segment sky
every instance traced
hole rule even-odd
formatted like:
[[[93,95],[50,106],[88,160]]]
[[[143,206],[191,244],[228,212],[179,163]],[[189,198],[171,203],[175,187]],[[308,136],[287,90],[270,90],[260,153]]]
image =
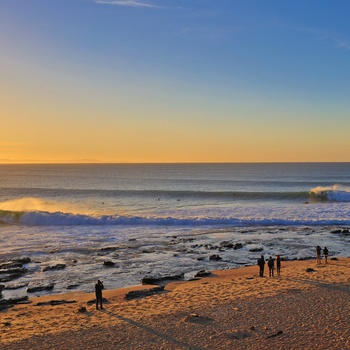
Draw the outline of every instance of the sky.
[[[346,0],[329,1],[324,0],[91,0],[0,0],[0,163],[76,162],[350,162],[350,2]]]

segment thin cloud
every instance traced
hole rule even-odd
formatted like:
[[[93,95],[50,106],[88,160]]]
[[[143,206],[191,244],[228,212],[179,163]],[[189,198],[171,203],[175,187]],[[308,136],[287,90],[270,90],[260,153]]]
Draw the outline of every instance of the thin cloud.
[[[338,38],[331,38],[335,43],[337,47],[342,48],[349,50],[350,50],[350,42],[344,39]]]
[[[297,30],[307,33],[311,34],[318,40],[320,40],[331,43],[337,48],[346,49],[346,50],[350,50],[350,41],[335,34],[319,29],[301,27],[299,28],[294,28]]]
[[[119,6],[137,7],[150,8],[159,8],[156,5],[142,1],[136,0],[96,0],[93,2],[100,4],[112,5]]]

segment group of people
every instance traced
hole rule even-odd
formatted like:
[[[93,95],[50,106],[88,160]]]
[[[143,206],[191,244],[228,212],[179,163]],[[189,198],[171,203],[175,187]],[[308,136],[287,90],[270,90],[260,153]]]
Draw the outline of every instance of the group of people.
[[[281,263],[281,259],[279,254],[278,256],[277,254],[276,259],[273,259],[271,255],[267,261],[267,265],[269,270],[269,277],[273,277],[274,276],[275,262],[276,260],[276,265],[277,273],[278,277],[280,275]],[[260,258],[259,258],[257,263],[259,267],[259,276],[262,277],[264,276],[265,260],[263,255],[262,254]]]
[[[269,271],[269,277],[274,277],[275,261],[276,263],[277,273],[278,277],[280,274],[281,264],[281,260],[280,255],[277,255],[275,259],[274,259],[270,256],[268,260],[265,260],[264,256],[263,255],[258,259],[257,264],[259,267],[259,276],[262,277],[264,276],[264,270],[266,261]],[[325,259],[325,263],[327,264],[328,262],[328,258],[329,252],[326,246],[322,251],[322,249],[319,245],[316,248],[316,254],[317,264],[321,264],[322,262],[322,252]]]
[[[321,264],[322,262],[322,250],[320,246],[318,245],[316,248],[316,256],[317,264]],[[325,262],[327,265],[328,261],[328,258],[329,252],[327,248],[328,247],[324,247],[323,252],[323,254],[325,258]]]

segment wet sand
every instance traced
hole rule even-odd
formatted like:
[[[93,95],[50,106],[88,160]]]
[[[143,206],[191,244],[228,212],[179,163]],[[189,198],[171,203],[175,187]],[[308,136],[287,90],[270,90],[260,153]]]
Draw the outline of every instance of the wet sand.
[[[107,300],[104,310],[96,310],[95,305],[86,303],[94,299],[94,294],[74,293],[33,298],[31,304],[17,305],[5,311],[0,311],[0,329],[1,349],[119,349],[272,349],[350,349],[350,258],[339,258],[317,266],[316,260],[304,261],[282,262],[281,276],[269,277],[267,266],[265,268],[265,277],[259,277],[258,266],[244,267],[233,270],[213,271],[211,276],[194,281],[169,283],[163,292],[131,300],[125,300],[126,293],[133,290],[151,288],[155,286],[137,286],[124,289],[105,290],[103,295]],[[59,305],[35,305],[39,303],[58,299],[76,302]],[[86,312],[80,312],[81,307],[86,307]]]

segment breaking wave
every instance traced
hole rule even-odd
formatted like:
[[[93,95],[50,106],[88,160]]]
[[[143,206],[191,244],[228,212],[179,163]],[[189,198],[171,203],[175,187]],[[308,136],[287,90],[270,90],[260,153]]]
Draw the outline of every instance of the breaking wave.
[[[263,217],[249,217],[245,218],[225,217],[193,217],[187,218],[165,217],[120,216],[114,215],[93,216],[78,214],[72,214],[59,212],[53,213],[37,211],[31,212],[17,212],[0,210],[0,223],[27,226],[80,226],[85,225],[89,226],[118,225],[147,226],[151,225],[172,226],[179,226],[188,227],[201,225],[206,226],[235,226],[239,227],[248,226],[295,226],[308,225],[312,226],[317,225],[350,225],[350,219],[332,218],[325,218],[309,217],[294,219],[287,218]]]
[[[346,186],[334,185],[333,186],[323,187],[317,187],[310,190],[310,195],[315,199],[327,201],[338,202],[350,202],[350,188]]]

